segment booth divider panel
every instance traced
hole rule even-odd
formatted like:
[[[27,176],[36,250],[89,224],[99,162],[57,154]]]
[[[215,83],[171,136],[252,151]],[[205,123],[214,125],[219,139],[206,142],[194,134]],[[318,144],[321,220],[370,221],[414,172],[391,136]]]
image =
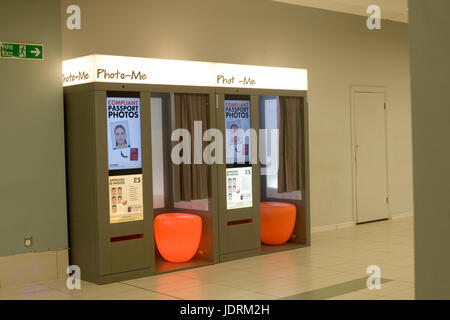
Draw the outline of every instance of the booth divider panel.
[[[227,199],[226,174],[227,166],[225,160],[225,164],[218,165],[218,184],[218,196],[217,200],[219,219],[219,239],[220,261],[253,255],[260,250],[261,245],[260,240],[260,227],[259,204],[260,195],[259,184],[259,164],[238,165],[233,167],[251,167],[252,171],[252,207],[234,209],[230,210],[227,209]],[[217,90],[217,99],[219,104],[216,110],[216,127],[223,132],[224,139],[227,135],[225,123],[225,100],[229,98],[236,101],[250,99],[250,126],[257,131],[259,129],[258,108],[258,100],[256,96],[252,95],[245,91],[235,89],[221,91]],[[250,152],[254,149],[258,155],[258,144],[254,143],[250,145]],[[224,148],[224,155],[226,155],[226,145],[225,139]],[[257,159],[250,159],[251,162]]]
[[[145,139],[146,133],[150,134],[150,119],[149,104],[146,100],[150,95],[143,93],[137,93],[140,97],[142,167],[143,205],[144,219],[139,221],[126,222],[111,224],[110,222],[108,181],[110,173],[108,167],[106,104],[107,91],[95,91],[96,100],[95,107],[97,174],[97,200],[99,220],[98,228],[99,246],[99,252],[98,275],[101,276],[127,272],[142,269],[149,269],[149,274],[154,269],[153,217],[152,198],[144,195],[152,194],[151,173],[151,153],[149,139]],[[111,243],[111,237],[127,236],[135,234],[143,234],[144,238],[115,243]]]

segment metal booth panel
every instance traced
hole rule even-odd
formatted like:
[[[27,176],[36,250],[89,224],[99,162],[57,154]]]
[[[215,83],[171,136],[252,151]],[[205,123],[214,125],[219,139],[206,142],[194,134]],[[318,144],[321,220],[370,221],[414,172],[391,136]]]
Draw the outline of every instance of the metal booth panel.
[[[260,226],[259,203],[260,196],[259,177],[259,164],[230,166],[225,163],[218,165],[217,173],[217,182],[218,195],[217,199],[219,219],[219,241],[220,261],[225,261],[258,254],[261,246],[260,241]],[[227,210],[227,198],[228,194],[226,180],[227,168],[251,168],[252,200],[252,206],[250,207]],[[224,89],[216,91],[218,104],[217,103],[216,124],[217,128],[223,132],[224,137],[226,136],[225,125],[225,99],[234,95],[237,100],[239,96],[248,97],[250,101],[250,122],[251,128],[257,131],[259,127],[258,112],[258,101],[257,96],[253,95],[248,91],[236,89]],[[258,154],[258,147],[256,143],[249,147]],[[226,155],[226,146],[224,146],[223,154]]]

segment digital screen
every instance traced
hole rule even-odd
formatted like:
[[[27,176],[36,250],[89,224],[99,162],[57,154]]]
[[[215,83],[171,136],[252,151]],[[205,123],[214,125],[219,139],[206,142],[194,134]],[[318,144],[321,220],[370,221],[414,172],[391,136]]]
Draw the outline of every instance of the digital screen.
[[[110,223],[117,223],[143,220],[143,201],[142,178],[142,174],[132,175],[109,176],[109,183]]]
[[[253,206],[252,199],[252,167],[238,167],[234,168],[227,168],[226,171],[227,210],[251,207]]]
[[[141,152],[141,132],[140,109],[140,98],[135,98],[107,97],[107,109],[108,165],[109,170],[137,169],[142,167]]]
[[[250,101],[246,100],[225,100],[225,109],[226,157],[226,164],[249,164],[251,160],[250,158],[251,150],[249,130],[251,126],[250,109]]]

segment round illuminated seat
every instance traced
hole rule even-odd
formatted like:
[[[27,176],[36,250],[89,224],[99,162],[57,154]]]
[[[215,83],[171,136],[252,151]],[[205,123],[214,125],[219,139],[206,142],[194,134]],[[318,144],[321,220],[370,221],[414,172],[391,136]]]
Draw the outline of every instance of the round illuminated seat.
[[[202,231],[202,221],[199,215],[184,213],[168,213],[158,215],[154,221],[154,228],[156,244],[161,256],[166,260],[172,262],[186,262],[193,258],[198,249]]]
[[[261,224],[261,242],[270,245],[280,245],[286,243],[292,235],[296,219],[296,206],[290,203],[272,202],[263,202],[260,204]]]

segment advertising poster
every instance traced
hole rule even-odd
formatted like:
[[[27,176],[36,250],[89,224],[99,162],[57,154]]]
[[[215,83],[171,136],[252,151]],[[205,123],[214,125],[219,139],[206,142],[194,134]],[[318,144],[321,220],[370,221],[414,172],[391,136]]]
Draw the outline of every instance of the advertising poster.
[[[226,148],[226,164],[232,164],[239,163],[243,164],[251,162],[250,155],[250,136],[245,136],[245,132],[250,129],[251,120],[250,117],[250,101],[242,100],[225,100],[225,110]]]
[[[110,223],[117,223],[133,221],[143,220],[143,202],[142,179],[142,174],[132,175],[110,176],[109,179],[109,197]]]
[[[107,97],[107,108],[108,152],[108,166],[109,170],[131,169],[141,168],[141,139],[140,116],[140,98],[119,98]]]
[[[252,167],[241,167],[237,168],[227,168],[226,171],[227,200],[227,210],[242,208],[251,207],[253,206],[252,199]]]

